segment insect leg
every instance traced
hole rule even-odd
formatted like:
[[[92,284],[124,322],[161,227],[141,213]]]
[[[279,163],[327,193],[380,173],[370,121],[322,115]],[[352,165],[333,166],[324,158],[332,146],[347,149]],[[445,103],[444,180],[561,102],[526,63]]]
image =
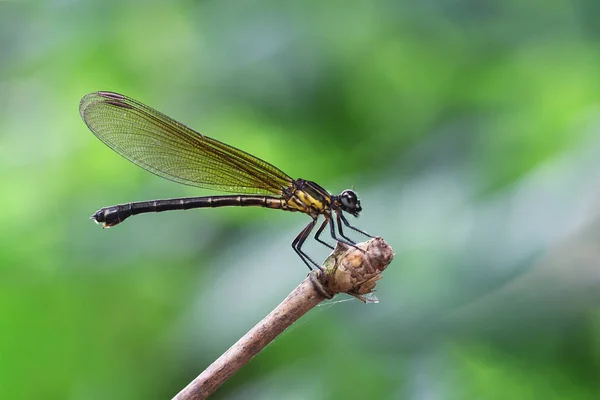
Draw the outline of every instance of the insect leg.
[[[322,267],[309,257],[306,253],[301,250],[301,248],[304,243],[312,230],[316,224],[317,218],[313,218],[313,219],[297,236],[292,243],[292,247],[294,250],[308,267],[312,272],[313,268],[310,263],[320,269]]]

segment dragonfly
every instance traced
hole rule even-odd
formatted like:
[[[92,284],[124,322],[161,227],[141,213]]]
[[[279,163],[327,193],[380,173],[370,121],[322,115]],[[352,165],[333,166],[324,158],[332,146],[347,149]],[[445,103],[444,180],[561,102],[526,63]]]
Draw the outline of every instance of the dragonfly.
[[[301,249],[322,215],[323,219],[314,236],[315,240],[332,249],[331,245],[319,237],[328,225],[331,238],[347,245],[356,247],[354,242],[344,234],[343,226],[369,237],[373,237],[350,224],[344,213],[357,217],[362,210],[361,204],[354,190],[347,189],[336,195],[330,193],[315,182],[303,179],[293,179],[275,166],[255,156],[202,134],[156,110],[122,94],[100,91],[83,96],[79,108],[80,114],[87,127],[107,146],[131,162],[152,173],[172,181],[187,185],[236,194],[180,198],[134,202],[101,208],[91,216],[92,220],[106,228],[119,224],[131,216],[144,213],[232,206],[255,206],[307,214],[312,219],[292,242],[292,247],[309,269],[322,267]]]

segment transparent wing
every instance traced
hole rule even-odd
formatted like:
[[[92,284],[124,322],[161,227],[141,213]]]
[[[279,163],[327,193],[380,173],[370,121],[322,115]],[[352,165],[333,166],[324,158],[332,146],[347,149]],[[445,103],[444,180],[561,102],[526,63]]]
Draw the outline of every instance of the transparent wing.
[[[89,129],[104,143],[123,157],[152,173],[170,180],[188,185],[236,193],[281,194],[283,189],[291,185],[292,179],[276,167],[243,151],[201,134],[157,111],[126,96],[109,92],[97,92],[86,95],[80,102],[80,114]]]

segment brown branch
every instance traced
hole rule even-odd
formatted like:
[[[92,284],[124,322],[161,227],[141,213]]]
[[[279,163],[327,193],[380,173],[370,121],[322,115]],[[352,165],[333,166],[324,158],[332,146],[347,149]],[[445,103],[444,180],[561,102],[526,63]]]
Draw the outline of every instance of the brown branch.
[[[175,396],[173,400],[196,400],[205,399],[216,390],[237,371],[294,322],[322,301],[342,292],[350,294],[366,302],[364,295],[372,292],[377,280],[381,279],[381,273],[393,259],[393,251],[382,238],[375,238],[357,245],[361,250],[338,243],[336,248],[323,265],[324,273],[320,271],[311,272],[305,280],[299,285],[269,314],[255,326],[179,393]]]

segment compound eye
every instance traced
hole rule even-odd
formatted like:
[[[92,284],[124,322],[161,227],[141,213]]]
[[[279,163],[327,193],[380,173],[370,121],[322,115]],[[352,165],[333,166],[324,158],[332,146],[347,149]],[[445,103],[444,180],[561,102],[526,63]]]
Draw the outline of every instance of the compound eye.
[[[350,190],[346,190],[341,193],[340,198],[341,202],[343,206],[349,209],[352,209],[356,208],[358,199],[356,194],[354,191]]]

